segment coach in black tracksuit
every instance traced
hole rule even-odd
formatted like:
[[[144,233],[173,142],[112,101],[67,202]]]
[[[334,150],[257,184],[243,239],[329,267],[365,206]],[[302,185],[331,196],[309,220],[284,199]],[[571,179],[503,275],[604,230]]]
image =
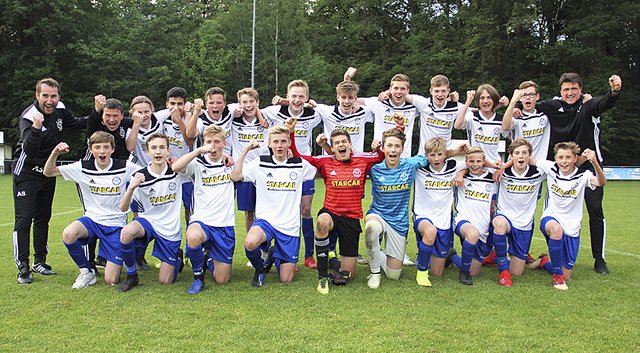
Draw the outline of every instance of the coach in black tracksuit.
[[[32,280],[29,265],[30,239],[30,230],[33,223],[34,253],[34,263],[31,270],[44,275],[55,274],[46,263],[49,221],[51,217],[52,205],[56,182],[55,178],[46,177],[42,174],[44,165],[52,150],[60,141],[60,135],[64,128],[84,129],[86,125],[86,118],[75,118],[59,99],[59,83],[53,79],[47,78],[36,83],[36,98],[33,104],[26,108],[21,115],[19,123],[20,137],[14,155],[14,161],[12,166],[15,216],[13,237],[15,261],[19,271],[18,276],[18,284],[29,284]]]
[[[603,160],[600,145],[600,118],[603,113],[614,106],[618,98],[622,83],[620,77],[614,75],[609,78],[610,90],[604,95],[600,97],[595,97],[583,103],[582,98],[582,80],[577,73],[564,73],[560,79],[560,87],[561,98],[541,102],[537,104],[536,109],[545,113],[549,118],[551,125],[551,134],[548,159],[553,160],[553,148],[557,142],[572,141],[577,143],[582,150],[588,148],[596,152],[598,161],[601,165]],[[602,204],[603,196],[603,187],[598,187],[594,190],[587,188],[585,192],[585,200],[589,217],[591,244],[595,272],[605,274],[609,273],[605,260],[605,246],[606,224],[604,217]],[[589,163],[585,163],[580,167],[594,171],[593,166]]]

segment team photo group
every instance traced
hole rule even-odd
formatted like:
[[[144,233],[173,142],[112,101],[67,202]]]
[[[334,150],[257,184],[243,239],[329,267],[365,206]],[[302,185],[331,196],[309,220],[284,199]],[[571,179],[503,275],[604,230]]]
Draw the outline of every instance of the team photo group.
[[[601,167],[600,116],[615,105],[623,85],[619,75],[609,77],[607,93],[592,96],[583,92],[583,79],[576,73],[560,74],[556,97],[541,98],[536,82],[527,79],[514,89],[511,97],[503,96],[489,83],[468,91],[463,103],[445,75],[433,75],[427,95],[411,93],[409,76],[394,74],[387,90],[374,97],[360,98],[355,68],[349,68],[336,88],[336,102],[315,102],[304,79],[289,82],[285,96],[261,97],[253,87],[238,90],[235,103],[223,88],[212,87],[191,102],[185,88],[171,87],[161,108],[145,96],[135,96],[127,107],[119,99],[96,95],[89,116],[76,118],[61,101],[62,87],[53,77],[36,82],[34,102],[24,110],[19,120],[20,137],[12,165],[15,217],[13,239],[18,284],[32,284],[34,273],[47,276],[57,274],[47,262],[49,229],[57,175],[76,184],[84,214],[64,228],[61,239],[80,272],[72,286],[78,290],[95,284],[99,277],[123,293],[139,285],[138,271],[152,268],[145,260],[148,246],[159,261],[158,282],[171,285],[189,263],[194,277],[186,290],[190,295],[203,292],[207,280],[220,284],[231,281],[236,235],[240,233],[247,259],[255,271],[250,286],[264,287],[266,274],[274,271],[281,283],[292,283],[300,263],[318,272],[318,280],[312,284],[320,294],[328,294],[331,285],[346,285],[354,280],[359,262],[368,261],[367,286],[373,290],[400,278],[403,266],[415,264],[417,286],[432,287],[431,277],[439,277],[456,266],[461,284],[470,285],[488,262],[498,285],[508,287],[529,268],[548,271],[553,288],[566,290],[578,255],[584,203],[588,211],[590,243],[596,273],[609,274],[605,259],[606,225],[602,205],[605,176]],[[85,131],[87,138],[86,157],[73,163],[59,163],[71,149],[61,134],[67,130]],[[546,238],[548,252],[531,256],[530,248],[535,226]],[[452,140],[452,130],[466,131],[467,141],[461,145]],[[410,227],[414,230],[417,253],[414,264],[405,253],[414,245]],[[315,195],[315,177],[324,180],[324,195]],[[365,127],[373,126],[373,142],[365,147]],[[545,200],[540,220],[533,219],[540,198]],[[244,216],[244,229],[236,228],[236,209]],[[313,197],[324,199],[321,209],[312,210]],[[361,233],[367,254],[358,253]],[[364,198],[372,199],[368,211],[363,209]],[[500,154],[500,143],[507,143],[504,156]],[[314,142],[323,152],[313,155]],[[314,136],[315,127],[322,126],[322,133]],[[31,240],[35,251],[30,264]]]

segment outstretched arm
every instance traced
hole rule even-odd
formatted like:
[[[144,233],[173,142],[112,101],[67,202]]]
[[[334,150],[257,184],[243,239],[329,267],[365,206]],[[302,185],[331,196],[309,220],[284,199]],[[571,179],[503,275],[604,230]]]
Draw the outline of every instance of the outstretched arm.
[[[60,171],[56,164],[57,158],[59,154],[65,154],[69,152],[69,146],[64,142],[60,142],[52,151],[46,162],[44,167],[43,174],[48,177],[53,177],[61,175]]]
[[[506,131],[510,131],[512,127],[514,112],[515,107],[517,102],[518,102],[522,95],[522,91],[518,89],[514,90],[512,98],[508,105],[503,117],[502,125],[502,129]]]
[[[591,180],[591,184],[597,186],[604,186],[607,181],[603,171],[600,165],[597,160],[597,157],[595,152],[589,149],[584,149],[586,150],[581,154],[586,157],[588,161],[592,164],[596,173],[594,177]]]
[[[255,139],[249,142],[240,155],[231,173],[231,179],[234,181],[240,181],[244,180],[242,171],[245,158],[248,153],[252,150],[259,148],[260,144]]]
[[[467,99],[463,107],[461,107],[456,118],[454,122],[454,128],[459,129],[461,129],[465,128],[466,124],[465,117],[468,110],[475,97],[476,91],[474,90],[470,90],[468,91],[467,92]]]
[[[133,198],[133,194],[135,191],[135,189],[145,181],[145,177],[143,173],[137,172],[131,179],[128,187],[126,191],[122,197],[119,206],[121,211],[124,212],[128,211],[131,204]]]

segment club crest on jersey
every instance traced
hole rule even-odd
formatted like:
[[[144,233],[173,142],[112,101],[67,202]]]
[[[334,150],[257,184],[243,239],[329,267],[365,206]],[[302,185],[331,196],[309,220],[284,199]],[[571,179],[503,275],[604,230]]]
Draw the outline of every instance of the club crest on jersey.
[[[225,173],[231,173],[232,169],[231,167],[225,167],[224,170]]]
[[[409,176],[407,172],[404,172],[400,174],[400,179],[403,181],[407,181],[409,178]]]
[[[304,122],[303,121],[302,126],[304,129],[308,129],[309,125],[309,124],[308,122]]]
[[[548,120],[544,117],[542,117],[541,119],[540,117],[539,124],[542,126],[546,125],[547,121]]]
[[[289,175],[290,179],[292,180],[296,180],[298,176],[296,172],[291,172]]]
[[[168,188],[172,191],[176,191],[175,190],[177,186],[177,185],[175,182],[171,182],[168,187],[170,187]]]
[[[357,123],[359,125],[361,121],[360,118],[356,118],[354,121],[356,125]]]
[[[121,182],[122,181],[121,178],[116,176],[112,180],[113,185],[119,185]]]
[[[124,138],[126,134],[124,128],[121,126],[119,129],[119,134],[121,138]]]
[[[63,129],[63,122],[62,118],[58,118],[56,121],[56,125],[59,131],[62,131]]]
[[[492,185],[490,184],[486,184],[485,187],[486,191],[490,191],[492,189]]]
[[[264,128],[260,126],[257,128],[258,133],[259,131],[261,134],[264,130]]]
[[[352,172],[353,176],[356,177],[360,177],[362,175],[362,171],[358,168],[355,168]]]
[[[454,115],[452,114],[447,114],[446,116],[446,120],[450,121],[454,119]]]
[[[494,134],[500,134],[501,130],[501,128],[497,127],[494,129]]]

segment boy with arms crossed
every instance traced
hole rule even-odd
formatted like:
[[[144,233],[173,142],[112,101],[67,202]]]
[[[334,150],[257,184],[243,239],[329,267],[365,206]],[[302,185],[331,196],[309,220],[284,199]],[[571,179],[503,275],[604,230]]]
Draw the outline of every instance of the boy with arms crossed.
[[[290,136],[291,130],[285,126],[274,126],[268,130],[269,137],[268,144],[274,155],[262,155],[250,162],[244,167],[244,161],[251,150],[257,149],[260,145],[257,141],[253,140],[249,142],[240,155],[231,174],[232,180],[253,183],[256,189],[256,219],[246,235],[245,244],[245,251],[255,270],[252,286],[257,287],[263,287],[266,271],[259,247],[263,244],[269,244],[274,239],[273,259],[280,262],[279,280],[284,283],[289,283],[293,281],[298,256],[300,241],[300,207],[303,181],[313,179],[317,170],[307,162],[298,157],[287,158],[288,151],[292,143]]]
[[[122,263],[120,240],[120,230],[125,226],[127,218],[126,212],[121,211],[119,206],[126,184],[139,167],[129,161],[110,158],[114,148],[114,140],[112,135],[99,130],[90,136],[89,144],[93,159],[62,166],[55,166],[58,155],[68,153],[70,148],[66,143],[62,142],[55,147],[47,161],[44,168],[44,175],[50,177],[62,175],[67,180],[75,181],[78,186],[80,198],[85,210],[84,216],[71,223],[63,231],[63,241],[71,257],[81,270],[72,288],[77,289],[85,288],[96,283],[96,277],[83,248],[91,239],[100,238],[100,253],[105,255],[107,261],[104,277],[105,283],[113,285],[119,282]]]
[[[221,126],[211,125],[204,129],[202,146],[180,158],[171,165],[175,172],[183,172],[194,180],[194,212],[186,232],[188,254],[190,258],[194,277],[194,281],[187,291],[190,294],[197,294],[204,289],[205,276],[203,246],[209,253],[210,258],[206,264],[211,272],[216,283],[227,283],[231,277],[231,269],[235,243],[234,183],[231,179],[231,168],[224,165],[223,160],[226,143],[225,131]]]
[[[181,234],[180,205],[179,200],[182,193],[182,185],[187,178],[184,174],[174,172],[170,167],[167,160],[170,154],[168,137],[158,133],[149,137],[146,143],[147,153],[151,160],[150,164],[136,173],[132,179],[120,203],[120,210],[126,213],[134,197],[140,205],[140,216],[134,219],[121,230],[120,237],[122,252],[122,257],[126,266],[127,278],[117,290],[126,292],[139,284],[136,266],[136,252],[134,240],[140,240],[145,248],[151,240],[155,240],[152,255],[161,260],[161,264],[159,272],[159,282],[164,285],[173,283],[177,276],[182,259],[180,244],[182,238]]]

